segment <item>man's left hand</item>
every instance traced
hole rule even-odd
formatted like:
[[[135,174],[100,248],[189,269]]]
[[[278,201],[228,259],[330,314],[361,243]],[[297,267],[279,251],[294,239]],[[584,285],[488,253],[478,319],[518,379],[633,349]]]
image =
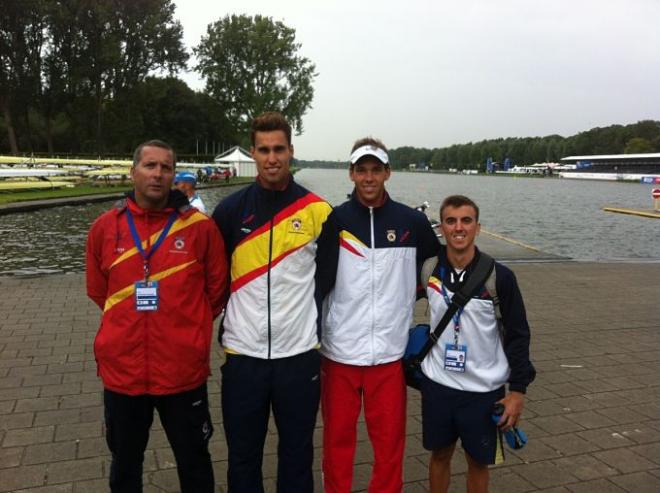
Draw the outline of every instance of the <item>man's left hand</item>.
[[[498,402],[504,405],[505,408],[498,425],[503,431],[507,431],[517,425],[524,407],[524,394],[514,391],[510,391],[503,399]]]

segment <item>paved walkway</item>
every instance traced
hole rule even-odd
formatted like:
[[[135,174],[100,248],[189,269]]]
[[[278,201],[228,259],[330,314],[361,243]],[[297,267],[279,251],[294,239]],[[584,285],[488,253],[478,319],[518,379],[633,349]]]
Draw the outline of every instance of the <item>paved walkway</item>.
[[[660,488],[660,347],[660,264],[586,264],[566,262],[512,264],[522,287],[533,332],[532,356],[540,375],[530,389],[523,426],[531,441],[520,454],[508,453],[507,464],[492,470],[492,492],[512,493],[538,491],[557,493],[659,492]],[[109,461],[103,434],[101,386],[97,379],[92,347],[100,312],[85,298],[82,274],[26,279],[0,279],[0,491],[51,492],[106,492]],[[426,469],[428,454],[421,447],[420,397],[410,392],[404,492],[427,492]],[[178,491],[174,460],[157,420],[145,459],[145,492]],[[219,491],[225,492],[226,452],[220,419],[218,373],[221,357],[216,344],[213,353],[215,373],[209,382],[211,406],[216,430],[211,446]],[[361,422],[356,463],[355,491],[366,491],[372,456],[365,429]],[[264,471],[268,491],[274,491],[276,437],[273,431],[267,441]],[[451,492],[464,491],[464,459],[456,457]],[[320,479],[317,448],[316,477]],[[315,442],[320,446],[320,429]]]

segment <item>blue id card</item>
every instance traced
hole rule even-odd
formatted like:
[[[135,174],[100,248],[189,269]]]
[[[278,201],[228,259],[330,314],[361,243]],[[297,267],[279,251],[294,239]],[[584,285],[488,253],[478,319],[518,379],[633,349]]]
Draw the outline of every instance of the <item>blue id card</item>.
[[[159,304],[158,281],[139,281],[135,283],[135,307],[136,311],[157,311]]]
[[[448,371],[461,372],[465,372],[465,368],[467,351],[467,345],[456,345],[449,343],[446,344],[445,355],[444,369]]]

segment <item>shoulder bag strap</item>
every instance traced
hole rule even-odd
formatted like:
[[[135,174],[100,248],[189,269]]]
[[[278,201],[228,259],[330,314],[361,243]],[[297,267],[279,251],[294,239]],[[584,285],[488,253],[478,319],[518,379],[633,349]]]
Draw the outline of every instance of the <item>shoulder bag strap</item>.
[[[500,300],[497,292],[496,285],[496,271],[494,268],[492,272],[488,278],[485,283],[485,287],[492,299],[495,316],[498,328],[499,335],[503,343],[504,337],[504,327],[503,323],[501,310],[500,305]]]

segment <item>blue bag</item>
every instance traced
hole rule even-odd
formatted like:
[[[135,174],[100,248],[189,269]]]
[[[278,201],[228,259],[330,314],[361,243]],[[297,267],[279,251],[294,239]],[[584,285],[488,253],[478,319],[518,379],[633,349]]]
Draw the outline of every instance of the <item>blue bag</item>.
[[[419,390],[422,375],[420,367],[421,361],[419,354],[429,338],[431,327],[427,324],[419,324],[409,330],[409,337],[403,358],[404,372],[407,385],[418,390]]]

